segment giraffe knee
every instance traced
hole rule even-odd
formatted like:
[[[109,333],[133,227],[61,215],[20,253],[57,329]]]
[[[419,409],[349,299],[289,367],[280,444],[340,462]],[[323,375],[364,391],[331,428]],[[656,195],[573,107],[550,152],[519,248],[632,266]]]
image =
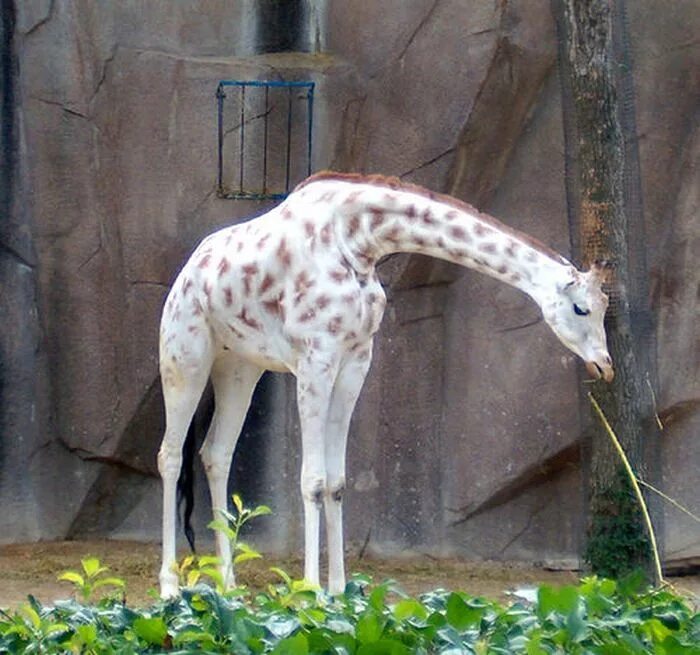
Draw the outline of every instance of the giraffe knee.
[[[342,478],[337,481],[329,484],[327,492],[330,499],[334,502],[338,503],[342,502],[342,500],[346,487],[346,483],[344,478]]]
[[[157,458],[157,463],[159,472],[162,478],[168,478],[179,475],[182,464],[182,456],[180,452],[171,448],[164,442],[159,450]]]
[[[323,500],[324,494],[326,490],[326,481],[321,477],[310,477],[302,480],[302,493],[303,499],[316,505],[321,505]]]

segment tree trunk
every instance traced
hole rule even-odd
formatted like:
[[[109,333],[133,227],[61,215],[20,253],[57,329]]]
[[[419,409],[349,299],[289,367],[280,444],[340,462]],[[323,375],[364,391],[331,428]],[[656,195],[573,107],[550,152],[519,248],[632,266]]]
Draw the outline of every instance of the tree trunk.
[[[647,478],[656,471],[658,435],[654,405],[655,356],[653,344],[653,323],[648,305],[647,276],[642,215],[630,70],[619,65],[627,59],[623,0],[552,0],[559,35],[561,75],[567,155],[567,191],[574,258],[585,266],[604,259],[612,272],[607,292],[611,298],[606,323],[610,353],[617,371],[611,385],[599,382],[589,386],[618,437],[638,477]],[[616,577],[641,567],[651,578],[655,577],[649,537],[623,467],[599,420],[591,415],[584,456],[588,469],[588,516],[586,558],[595,573]]]

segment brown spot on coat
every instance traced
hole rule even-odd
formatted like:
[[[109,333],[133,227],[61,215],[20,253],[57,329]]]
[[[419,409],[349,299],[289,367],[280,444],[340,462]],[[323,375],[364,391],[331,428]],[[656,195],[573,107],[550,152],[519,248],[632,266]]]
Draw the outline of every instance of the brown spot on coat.
[[[422,215],[422,222],[426,225],[432,226],[436,224],[437,222],[429,209],[425,209]]]
[[[219,263],[217,268],[219,277],[220,277],[230,270],[230,263],[226,257],[222,257]]]
[[[497,251],[497,247],[495,243],[485,243],[479,245],[478,249],[482,252],[489,254],[495,254]]]
[[[375,229],[383,223],[385,219],[385,214],[381,209],[373,206],[370,210],[372,216],[370,220],[370,228]]]
[[[262,294],[269,290],[274,283],[274,279],[268,272],[264,277],[259,288],[259,293]]]
[[[342,282],[350,277],[350,271],[346,268],[342,268],[338,269],[334,269],[330,271],[329,275],[332,280],[338,283]]]
[[[270,237],[271,236],[269,233],[264,236],[258,240],[256,246],[258,250],[262,250],[263,249],[266,242]]]
[[[505,250],[506,255],[512,258],[516,257],[516,252],[520,245],[516,242],[510,239],[507,246]]]
[[[192,304],[192,315],[197,316],[202,314],[203,312],[203,308],[199,300],[195,298]]]
[[[249,263],[251,264],[246,264],[241,267],[243,271],[246,276],[250,276],[254,275],[258,273],[259,269],[258,265],[255,263]]]
[[[456,239],[463,241],[469,241],[471,240],[465,228],[461,226],[452,226],[449,231],[451,236]]]
[[[231,287],[225,287],[223,290],[224,295],[224,299],[226,306],[231,306],[233,302],[233,293]]]
[[[281,307],[278,299],[273,299],[275,300],[265,301],[262,302],[263,308],[269,313],[273,315],[279,315]]]
[[[481,222],[476,222],[474,226],[474,233],[479,237],[483,237],[490,234],[494,231],[485,225]]]
[[[293,218],[293,214],[292,213],[288,207],[284,207],[281,212],[281,216],[283,220],[289,220]]]
[[[278,260],[284,268],[289,268],[291,264],[291,254],[287,247],[286,240],[282,238],[276,252],[276,256]]]
[[[241,311],[236,317],[243,323],[252,329],[257,330],[261,330],[261,324],[254,318],[248,315],[247,308],[243,307]]]
[[[344,205],[354,203],[359,196],[360,196],[362,192],[360,191],[353,191],[346,197],[342,204]]]
[[[307,322],[311,320],[315,317],[316,314],[314,308],[310,308],[300,315],[298,320],[302,323]]]
[[[411,204],[406,208],[405,213],[407,219],[411,222],[415,220],[417,216],[417,211],[415,206]]]
[[[310,288],[315,285],[315,281],[311,280],[307,272],[302,270],[295,278],[294,283],[294,289],[296,293],[302,293]]]
[[[309,238],[313,238],[315,235],[315,227],[314,223],[310,221],[306,221],[304,224],[304,228],[306,236]]]
[[[208,267],[211,258],[211,254],[207,253],[200,259],[197,266],[201,269]]]
[[[399,243],[402,239],[402,231],[400,227],[394,226],[383,236],[384,240],[394,243]]]
[[[331,301],[329,297],[327,295],[323,294],[317,298],[315,303],[317,308],[321,309],[321,310],[326,308],[330,303]]]
[[[331,235],[332,233],[330,224],[326,224],[320,231],[320,236],[321,240],[324,245],[329,245],[331,241]]]
[[[183,281],[182,290],[183,297],[184,296],[186,296],[193,283],[191,279],[187,278]]]
[[[341,328],[343,321],[342,315],[336,315],[328,322],[327,327],[328,332],[333,335],[337,335]]]
[[[360,220],[357,215],[353,215],[350,220],[348,224],[347,234],[348,238],[352,238],[358,231],[360,227]]]

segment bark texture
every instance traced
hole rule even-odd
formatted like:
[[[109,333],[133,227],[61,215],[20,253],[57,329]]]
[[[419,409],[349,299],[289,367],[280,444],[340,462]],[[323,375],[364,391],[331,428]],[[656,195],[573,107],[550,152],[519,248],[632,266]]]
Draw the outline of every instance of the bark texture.
[[[629,89],[620,79],[618,68],[625,40],[622,2],[612,3],[605,0],[555,0],[552,5],[558,18],[569,183],[568,188],[572,242],[575,257],[585,266],[597,261],[607,261],[610,274],[608,289],[611,302],[606,321],[610,351],[617,371],[613,384],[596,383],[591,390],[611,423],[638,475],[647,479],[653,468],[647,464],[657,438],[653,386],[653,348],[649,348],[652,333],[646,326],[651,316],[644,291],[648,274],[643,248],[631,235],[644,233],[638,179],[633,106],[629,93],[621,97],[621,89]],[[639,567],[652,572],[648,537],[619,458],[599,421],[591,419],[587,446],[589,518],[586,557],[595,573],[617,576]]]

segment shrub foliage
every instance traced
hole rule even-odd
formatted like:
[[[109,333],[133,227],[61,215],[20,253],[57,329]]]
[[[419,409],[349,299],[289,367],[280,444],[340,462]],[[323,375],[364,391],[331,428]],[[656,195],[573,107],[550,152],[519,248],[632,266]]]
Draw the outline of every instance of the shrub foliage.
[[[90,604],[78,599],[58,602],[53,606],[43,606],[31,596],[28,603],[14,612],[3,612],[0,621],[0,652],[27,653],[133,654],[138,653],[217,653],[295,655],[317,654],[400,655],[411,653],[541,655],[559,653],[628,655],[652,653],[662,655],[700,655],[700,617],[680,597],[667,590],[641,590],[637,578],[619,582],[591,577],[583,580],[580,585],[560,588],[540,587],[536,602],[504,605],[458,592],[437,590],[415,598],[403,595],[390,582],[374,586],[365,577],[355,576],[342,595],[334,598],[302,581],[292,580],[280,570],[281,582],[258,594],[240,589],[223,594],[202,582],[183,589],[180,598],[132,609],[114,595]]]

